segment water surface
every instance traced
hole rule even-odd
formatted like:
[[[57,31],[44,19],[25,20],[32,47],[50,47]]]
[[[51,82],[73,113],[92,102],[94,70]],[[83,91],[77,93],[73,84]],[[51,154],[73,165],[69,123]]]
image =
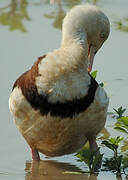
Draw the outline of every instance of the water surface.
[[[81,172],[87,170],[87,167],[82,163],[77,161],[75,155],[70,155],[52,159],[52,161],[46,160],[42,154],[41,157],[42,161],[39,163],[32,163],[31,161],[30,149],[14,125],[11,115],[8,108],[8,100],[12,87],[13,83],[18,76],[32,66],[33,62],[40,56],[59,47],[61,39],[61,23],[66,11],[70,9],[73,6],[80,3],[87,2],[80,0],[62,0],[61,3],[49,4],[48,0],[4,0],[0,0],[0,83],[0,90],[1,94],[0,109],[1,118],[0,135],[1,138],[0,143],[0,179],[18,180],[22,179],[23,180],[44,180],[50,179],[59,180],[64,179],[71,180],[80,179],[101,180],[110,178],[111,180],[118,179],[113,173],[107,172],[101,172],[95,176],[94,175],[84,174],[80,175],[66,174],[67,171]],[[111,31],[110,36],[96,56],[93,70],[98,70],[97,80],[100,82],[106,82],[105,88],[110,98],[109,111],[113,111],[113,107],[117,108],[122,105],[124,107],[128,108],[127,91],[128,93],[128,57],[127,53],[128,49],[128,32],[125,32],[123,28],[116,29],[115,22],[120,22],[124,17],[128,17],[128,0],[103,0],[93,1],[89,1],[95,3],[107,14],[111,23]],[[104,136],[117,135],[118,133],[112,129],[112,125],[114,124],[114,120],[109,116],[108,116],[105,130],[103,132]],[[103,150],[108,155],[107,149],[103,148]]]

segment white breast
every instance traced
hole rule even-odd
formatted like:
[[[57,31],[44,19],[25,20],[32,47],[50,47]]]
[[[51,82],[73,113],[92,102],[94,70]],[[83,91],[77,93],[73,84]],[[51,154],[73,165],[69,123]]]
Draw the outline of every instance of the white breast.
[[[58,102],[63,102],[67,100],[71,100],[75,98],[80,98],[86,95],[88,91],[88,89],[90,82],[90,77],[88,74],[87,69],[87,65],[86,63],[80,64],[81,63],[77,64],[76,63],[75,57],[70,54],[65,53],[65,51],[57,50],[56,49],[53,53],[49,53],[42,61],[39,65],[39,74],[41,75],[36,78],[36,84],[38,91],[39,94],[45,93],[49,94],[49,102],[55,102],[60,101]]]
[[[66,100],[71,100],[76,98],[80,99],[79,98],[83,97],[87,94],[89,85],[90,83],[90,79],[86,73],[81,71],[82,72],[70,72],[65,75],[61,77],[55,82],[49,97],[49,102],[58,102],[56,101],[64,102]]]

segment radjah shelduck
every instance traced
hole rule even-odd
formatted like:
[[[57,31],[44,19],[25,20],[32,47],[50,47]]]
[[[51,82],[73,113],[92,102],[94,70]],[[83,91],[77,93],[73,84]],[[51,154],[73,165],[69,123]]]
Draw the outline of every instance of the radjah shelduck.
[[[96,136],[102,130],[105,125],[109,100],[103,88],[99,86],[95,79],[92,78],[89,73],[91,71],[95,54],[101,47],[104,42],[108,37],[110,29],[109,21],[106,15],[94,5],[86,4],[80,5],[74,7],[69,11],[64,19],[62,29],[62,40],[60,48],[46,54],[46,55],[39,57],[30,70],[22,74],[16,81],[13,86],[13,89],[9,101],[9,107],[14,119],[15,124],[31,148],[33,160],[40,160],[39,152],[40,152],[48,156],[59,156],[76,152],[80,150],[88,140],[92,150],[97,149]]]

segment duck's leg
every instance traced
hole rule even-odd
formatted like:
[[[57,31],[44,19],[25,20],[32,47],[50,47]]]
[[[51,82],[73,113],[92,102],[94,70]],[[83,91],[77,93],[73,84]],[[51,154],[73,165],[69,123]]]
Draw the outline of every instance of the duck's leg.
[[[93,152],[94,151],[98,150],[98,146],[96,142],[96,137],[92,137],[88,139],[89,141],[90,148]],[[96,152],[99,153],[99,151]]]
[[[40,158],[39,153],[36,149],[31,149],[32,156],[32,160],[38,160],[39,162]]]
[[[98,146],[96,142],[96,137],[93,137],[88,139],[89,141],[89,143],[91,151],[96,151],[96,155],[100,155],[100,150],[99,152]],[[94,170],[97,171],[100,167],[101,169],[101,160],[99,160],[96,165]]]

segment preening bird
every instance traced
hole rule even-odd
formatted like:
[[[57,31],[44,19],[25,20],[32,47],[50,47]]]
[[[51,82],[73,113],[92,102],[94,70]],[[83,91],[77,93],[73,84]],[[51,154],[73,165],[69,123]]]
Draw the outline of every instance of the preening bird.
[[[76,152],[80,150],[88,140],[92,150],[96,150],[98,147],[96,141],[96,137],[105,125],[109,100],[104,89],[92,78],[89,72],[91,71],[95,54],[100,48],[104,42],[108,37],[110,29],[110,24],[108,18],[100,9],[93,5],[87,4],[79,5],[74,7],[69,11],[64,19],[62,27],[62,40],[60,48],[46,54],[46,55],[39,57],[30,70],[21,75],[14,84],[9,100],[9,107],[14,119],[15,124],[29,145],[32,151],[32,159],[36,160],[40,160],[39,152],[40,152],[48,156],[59,156]]]

